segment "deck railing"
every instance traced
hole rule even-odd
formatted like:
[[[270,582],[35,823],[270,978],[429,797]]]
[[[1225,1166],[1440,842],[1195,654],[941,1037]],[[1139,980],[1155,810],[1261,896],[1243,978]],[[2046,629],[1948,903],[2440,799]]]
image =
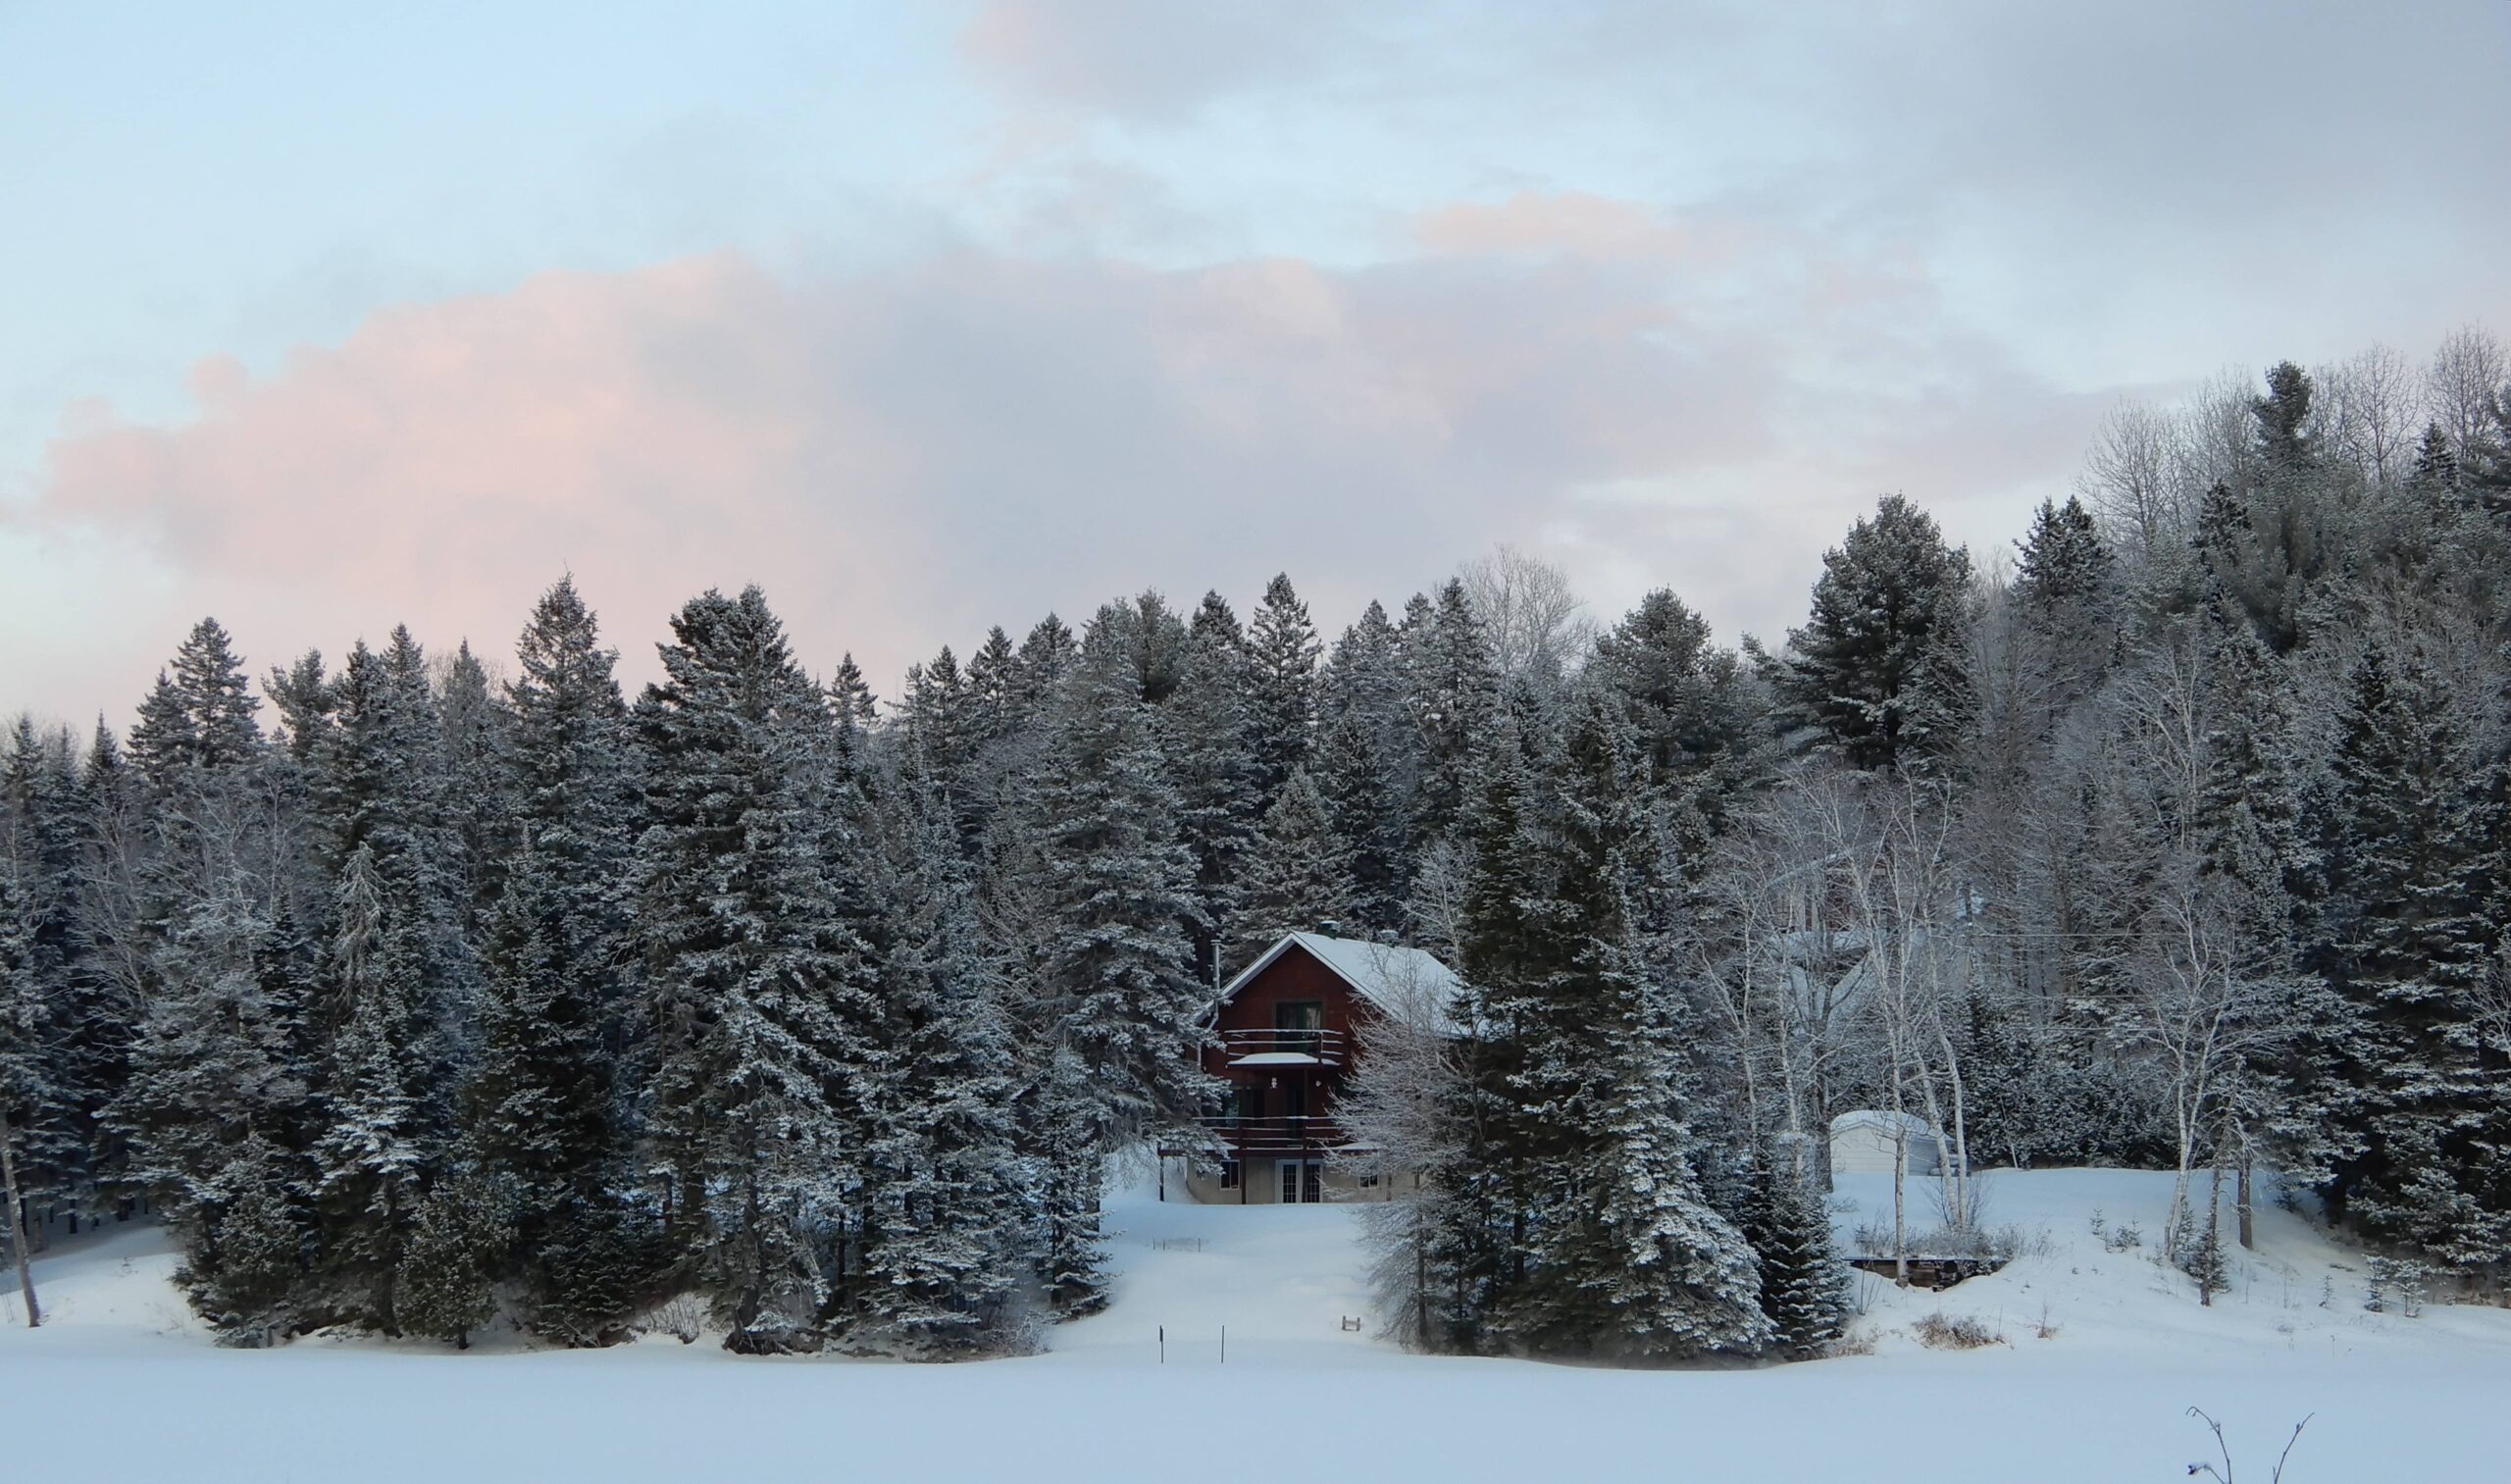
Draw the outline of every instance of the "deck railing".
[[[1347,1055],[1347,1039],[1342,1032],[1319,1029],[1248,1029],[1221,1031],[1220,1038],[1226,1061],[1237,1065],[1250,1056],[1268,1057],[1300,1055],[1313,1057],[1316,1065],[1341,1066]]]
[[[1247,1118],[1224,1114],[1204,1118],[1200,1123],[1231,1150],[1242,1154],[1268,1154],[1320,1151],[1342,1146],[1347,1136],[1330,1117],[1298,1115]]]

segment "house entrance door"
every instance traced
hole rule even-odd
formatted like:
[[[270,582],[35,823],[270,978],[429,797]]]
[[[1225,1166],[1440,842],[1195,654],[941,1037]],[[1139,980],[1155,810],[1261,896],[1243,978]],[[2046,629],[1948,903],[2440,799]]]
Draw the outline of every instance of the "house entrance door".
[[[1321,1179],[1322,1161],[1284,1158],[1276,1161],[1280,1203],[1316,1203],[1322,1201]]]

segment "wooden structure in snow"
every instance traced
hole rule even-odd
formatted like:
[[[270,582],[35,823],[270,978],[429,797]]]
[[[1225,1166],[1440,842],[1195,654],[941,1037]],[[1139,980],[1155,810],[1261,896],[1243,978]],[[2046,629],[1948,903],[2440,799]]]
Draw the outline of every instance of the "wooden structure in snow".
[[[1354,1147],[1332,1116],[1335,1099],[1365,1054],[1366,1030],[1380,1016],[1443,1015],[1460,987],[1454,971],[1420,948],[1299,931],[1286,935],[1222,987],[1214,1015],[1214,1043],[1202,1052],[1203,1067],[1228,1086],[1224,1102],[1203,1121],[1220,1150],[1217,1161],[1186,1149],[1162,1149],[1162,1195],[1176,1182],[1198,1202],[1240,1203],[1303,1203],[1333,1200],[1383,1199],[1392,1192],[1380,1181],[1335,1166],[1331,1155]]]

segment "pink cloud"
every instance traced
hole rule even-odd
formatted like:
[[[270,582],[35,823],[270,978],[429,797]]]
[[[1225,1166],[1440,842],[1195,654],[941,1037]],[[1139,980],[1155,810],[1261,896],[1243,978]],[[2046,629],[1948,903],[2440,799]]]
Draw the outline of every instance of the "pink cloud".
[[[1497,202],[1458,202],[1423,213],[1413,222],[1414,236],[1430,251],[1450,255],[1523,254],[1560,255],[1608,262],[1694,263],[1720,267],[1767,234],[1733,219],[1704,215],[1696,221],[1670,221],[1638,203],[1590,193],[1523,191]]]
[[[882,689],[931,649],[1156,585],[1187,600],[1210,585],[1247,599],[1274,570],[1289,570],[1329,623],[1427,585],[1497,538],[1595,553],[1605,602],[1634,597],[1637,574],[1700,593],[1717,619],[1760,627],[1795,608],[1820,549],[1877,488],[1861,453],[1924,451],[1977,418],[2027,424],[2036,459],[2051,426],[2027,378],[1983,399],[2008,372],[1978,347],[1938,342],[1901,323],[1925,297],[1890,283],[1830,300],[1801,290],[1850,267],[1767,255],[1710,267],[1510,251],[1509,242],[1638,242],[1620,203],[1529,203],[1443,214],[1438,255],[1358,271],[1274,258],[1181,272],[958,252],[873,273],[791,280],[725,254],[618,273],[542,275],[502,292],[394,308],[257,378],[223,356],[194,367],[195,418],[165,427],[88,412],[54,442],[31,519],[43,539],[127,552],[95,597],[159,628],[144,654],[99,634],[47,646],[28,700],[58,711],[126,710],[190,618],[215,611],[264,665],[408,621],[429,642],[504,653],[536,591],[571,569],[641,678],[667,614],[703,587],[762,582],[817,670],[852,648]],[[1938,388],[1920,400],[1846,385],[1881,364],[1933,371]],[[1686,495],[1726,490],[1713,511]]]

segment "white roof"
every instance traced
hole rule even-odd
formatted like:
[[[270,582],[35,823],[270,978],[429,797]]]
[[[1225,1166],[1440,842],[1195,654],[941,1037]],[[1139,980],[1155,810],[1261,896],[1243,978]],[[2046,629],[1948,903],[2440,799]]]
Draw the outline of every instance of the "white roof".
[[[1855,1128],[1867,1127],[1875,1129],[1889,1137],[1893,1134],[1896,1116],[1903,1132],[1914,1138],[1933,1138],[1935,1130],[1924,1118],[1913,1113],[1894,1114],[1890,1110],[1861,1109],[1842,1113],[1831,1119],[1830,1128],[1833,1135]]]
[[[1295,931],[1285,937],[1228,982],[1218,997],[1223,1003],[1294,946],[1305,948],[1381,1012],[1401,1018],[1424,1006],[1444,1024],[1461,989],[1458,975],[1434,956],[1420,948]]]
[[[1253,1053],[1231,1059],[1228,1064],[1234,1066],[1274,1066],[1291,1065],[1311,1066],[1321,1064],[1318,1056],[1309,1053],[1291,1051],[1265,1051]]]

